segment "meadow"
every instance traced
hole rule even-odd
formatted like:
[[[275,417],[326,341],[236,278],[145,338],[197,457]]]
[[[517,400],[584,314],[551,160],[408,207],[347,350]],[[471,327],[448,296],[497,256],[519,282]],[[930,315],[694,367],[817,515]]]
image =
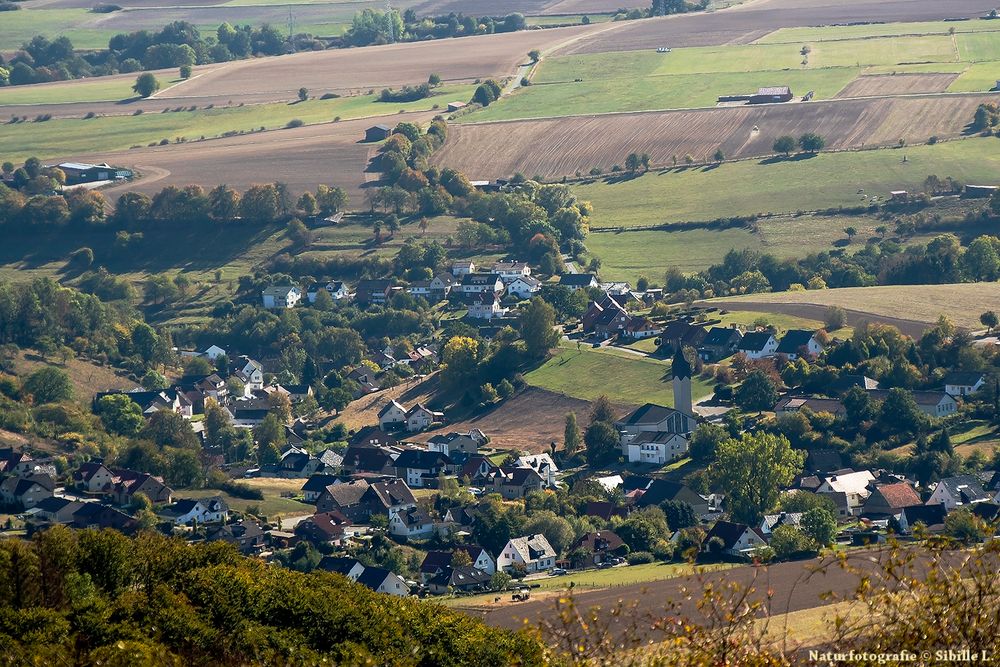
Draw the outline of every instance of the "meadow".
[[[673,405],[669,362],[645,357],[620,350],[594,349],[583,345],[578,350],[575,343],[563,342],[561,351],[538,368],[525,374],[525,380],[528,384],[585,400],[591,400],[606,394],[613,402],[635,405],[651,402],[669,406]],[[695,400],[711,394],[711,386],[695,378],[692,389]]]
[[[41,104],[55,104],[77,102],[94,102],[127,100],[136,96],[132,89],[135,79],[119,77],[97,77],[89,79],[77,80],[70,84],[59,82],[26,86],[12,86],[0,88],[0,105]],[[174,81],[163,81],[164,85],[171,85]]]
[[[913,71],[969,73],[948,90],[952,92],[988,91],[996,84],[996,63],[1000,58],[1000,30],[990,23],[991,30],[948,33],[942,22],[935,23],[853,27],[873,30],[830,28],[781,30],[752,44],[683,48],[664,54],[647,50],[546,57],[533,74],[532,86],[520,89],[515,95],[474,114],[463,117],[461,122],[468,122],[624,111],[713,107],[720,95],[747,93],[766,86],[787,85],[797,94],[814,93],[813,99],[830,99],[861,73]],[[883,33],[873,28],[887,28]]]
[[[344,120],[416,111],[428,111],[454,98],[468,99],[473,91],[473,86],[443,86],[432,97],[408,103],[383,103],[374,95],[362,95],[325,100],[313,99],[304,102],[215,107],[193,110],[172,105],[183,100],[164,100],[164,111],[159,113],[149,112],[133,116],[99,116],[88,119],[55,119],[47,121],[0,125],[0,143],[4,151],[4,159],[21,160],[33,156],[44,159],[94,151],[97,146],[102,151],[113,151],[163,141],[173,142],[180,138],[191,140],[216,137],[229,133],[258,131],[262,128],[280,129],[293,119],[301,120],[306,125],[333,121],[337,118]]]
[[[966,183],[1000,183],[1000,140],[993,138],[973,138],[929,145],[853,152],[823,153],[807,159],[775,160],[748,160],[724,163],[716,167],[679,168],[654,171],[634,178],[601,178],[574,185],[576,195],[595,204],[591,227],[630,227],[660,225],[684,221],[705,221],[734,216],[771,213],[791,213],[859,204],[858,189],[885,198],[890,190],[917,189],[930,174],[949,176]]]

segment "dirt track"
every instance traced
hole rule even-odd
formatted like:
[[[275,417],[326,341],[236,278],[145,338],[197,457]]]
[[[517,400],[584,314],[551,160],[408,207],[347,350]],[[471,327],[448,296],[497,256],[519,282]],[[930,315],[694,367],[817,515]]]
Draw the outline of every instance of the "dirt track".
[[[816,26],[857,22],[925,21],[956,17],[973,17],[983,15],[997,6],[994,0],[758,0],[746,4],[712,13],[695,13],[619,24],[621,28],[587,41],[570,45],[559,51],[559,55],[644,49],[665,46],[675,47],[710,46],[731,43],[749,43],[774,30],[785,27]]]
[[[435,155],[434,162],[461,170],[475,180],[508,177],[516,172],[548,178],[588,171],[595,166],[609,172],[613,163],[622,164],[629,152],[650,153],[654,165],[670,165],[674,156],[690,155],[697,161],[707,161],[720,148],[728,159],[771,155],[774,141],[781,135],[799,136],[806,132],[815,132],[825,137],[828,149],[838,150],[868,146],[895,145],[901,137],[909,143],[923,143],[929,136],[952,137],[962,134],[981,101],[998,99],[997,95],[972,94],[878,99],[854,99],[710,109],[613,114],[504,122],[452,125],[447,145]]]

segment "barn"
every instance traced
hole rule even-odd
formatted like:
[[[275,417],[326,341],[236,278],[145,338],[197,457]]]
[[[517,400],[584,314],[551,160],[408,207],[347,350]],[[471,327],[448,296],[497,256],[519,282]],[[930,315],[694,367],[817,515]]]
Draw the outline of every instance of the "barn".
[[[779,86],[777,87],[765,87],[759,88],[756,94],[750,96],[749,104],[757,104],[782,103],[791,101],[793,98],[793,94],[789,86]]]
[[[392,134],[393,128],[387,125],[379,124],[366,129],[365,136],[365,142],[375,142],[387,139]]]
[[[123,180],[131,178],[133,174],[131,170],[113,167],[107,164],[96,164],[65,162],[55,166],[63,171],[66,177],[66,185],[72,185],[102,181]]]

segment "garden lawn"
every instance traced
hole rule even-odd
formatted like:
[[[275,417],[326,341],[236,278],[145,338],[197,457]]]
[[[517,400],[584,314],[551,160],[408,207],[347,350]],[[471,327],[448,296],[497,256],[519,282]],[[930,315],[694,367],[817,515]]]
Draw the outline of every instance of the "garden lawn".
[[[647,358],[620,350],[602,351],[583,346],[577,349],[574,343],[564,343],[559,353],[538,368],[525,374],[525,381],[529,384],[585,400],[592,400],[605,394],[614,402],[638,405],[650,402],[669,406],[673,405],[669,362]],[[712,392],[710,386],[696,379],[691,390],[695,400]]]

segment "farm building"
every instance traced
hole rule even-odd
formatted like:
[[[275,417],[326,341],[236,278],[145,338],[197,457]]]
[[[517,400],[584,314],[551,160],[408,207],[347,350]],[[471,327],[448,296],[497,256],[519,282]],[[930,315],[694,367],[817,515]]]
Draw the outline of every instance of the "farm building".
[[[449,102],[447,106],[447,112],[454,112],[459,110],[465,107],[467,103],[459,102]]]
[[[998,186],[978,185],[965,185],[964,196],[971,198],[988,198],[995,194],[999,190]]]
[[[391,136],[393,129],[389,125],[379,124],[366,129],[365,134],[365,142],[375,142],[387,139]]]
[[[65,162],[56,165],[66,176],[66,185],[115,180],[125,180],[131,178],[134,173],[130,170],[113,167],[107,164],[97,164]]]
[[[786,86],[781,86],[777,87],[765,87],[759,88],[756,94],[750,96],[749,103],[754,104],[780,103],[792,101],[793,97],[790,87]]]

